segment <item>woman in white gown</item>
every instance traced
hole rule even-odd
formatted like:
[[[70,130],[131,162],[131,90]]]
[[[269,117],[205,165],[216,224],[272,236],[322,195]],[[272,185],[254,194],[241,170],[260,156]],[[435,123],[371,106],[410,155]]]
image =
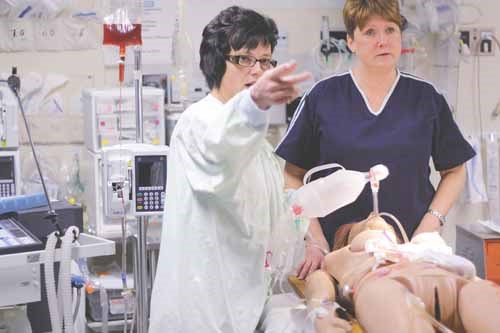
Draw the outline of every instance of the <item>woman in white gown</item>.
[[[165,214],[159,260],[151,301],[150,333],[169,332],[195,333],[204,332],[253,332],[256,327],[266,299],[267,283],[265,264],[272,224],[279,220],[284,208],[282,171],[270,145],[265,139],[269,116],[266,110],[273,104],[285,103],[298,95],[296,84],[311,77],[308,73],[293,74],[297,64],[289,63],[278,66],[271,56],[276,42],[277,30],[274,21],[253,11],[234,6],[223,10],[205,27],[200,48],[200,67],[212,92],[205,98],[189,107],[182,115],[172,135],[169,153]]]

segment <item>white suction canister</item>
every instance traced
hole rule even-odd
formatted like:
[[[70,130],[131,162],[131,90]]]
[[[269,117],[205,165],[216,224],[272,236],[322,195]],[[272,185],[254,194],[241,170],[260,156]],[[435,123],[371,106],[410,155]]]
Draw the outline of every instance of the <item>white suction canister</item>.
[[[292,208],[295,215],[309,218],[318,217],[323,217],[355,201],[361,193],[367,182],[374,176],[378,180],[385,179],[389,173],[387,167],[383,165],[377,165],[371,168],[369,172],[364,172],[348,170],[338,164],[328,164],[314,168],[307,172],[304,178],[304,186],[295,191],[292,198]],[[339,168],[340,170],[336,171],[329,175],[307,183],[312,174],[325,169]]]

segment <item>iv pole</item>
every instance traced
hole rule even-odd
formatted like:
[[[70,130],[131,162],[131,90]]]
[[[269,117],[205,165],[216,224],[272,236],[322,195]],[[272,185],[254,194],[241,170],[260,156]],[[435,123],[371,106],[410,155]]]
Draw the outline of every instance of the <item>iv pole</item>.
[[[137,305],[137,333],[147,333],[148,321],[148,301],[147,268],[147,219],[145,216],[137,216],[138,230],[136,248],[136,264],[137,278],[135,282]],[[135,96],[136,118],[136,143],[144,143],[143,130],[143,114],[142,91],[141,58],[141,46],[134,46],[134,82]]]

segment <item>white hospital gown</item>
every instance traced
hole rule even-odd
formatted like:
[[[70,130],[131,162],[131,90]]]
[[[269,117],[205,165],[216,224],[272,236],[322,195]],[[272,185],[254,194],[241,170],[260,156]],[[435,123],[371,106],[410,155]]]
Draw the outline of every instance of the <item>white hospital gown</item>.
[[[264,267],[272,225],[283,214],[283,179],[280,165],[265,137],[268,125],[268,114],[257,107],[246,90],[238,94],[225,104],[210,95],[188,108],[181,117],[172,136],[168,159],[168,166],[166,204],[159,261],[151,301],[150,333],[164,333],[253,332],[256,327],[266,299],[268,277]]]

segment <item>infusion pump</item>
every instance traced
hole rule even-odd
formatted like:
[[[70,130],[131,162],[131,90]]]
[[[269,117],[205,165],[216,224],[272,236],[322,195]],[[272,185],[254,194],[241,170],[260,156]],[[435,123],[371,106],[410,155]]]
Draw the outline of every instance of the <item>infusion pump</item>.
[[[137,216],[156,216],[163,213],[166,194],[167,157],[169,147],[146,144],[123,144],[103,148],[99,154],[88,152],[92,165],[85,167],[91,169],[84,172],[90,175],[87,181],[92,184],[87,191],[87,200],[89,224],[89,231],[93,232],[100,236],[110,238],[120,237],[122,220],[129,221],[135,220]]]
[[[165,194],[167,162],[167,148],[143,144],[130,144],[128,145],[116,146],[103,149],[103,174],[105,214],[106,217],[120,217],[129,214],[136,216],[157,214],[163,212]]]
[[[20,194],[20,170],[19,151],[0,150],[0,197],[7,197],[14,196]]]

